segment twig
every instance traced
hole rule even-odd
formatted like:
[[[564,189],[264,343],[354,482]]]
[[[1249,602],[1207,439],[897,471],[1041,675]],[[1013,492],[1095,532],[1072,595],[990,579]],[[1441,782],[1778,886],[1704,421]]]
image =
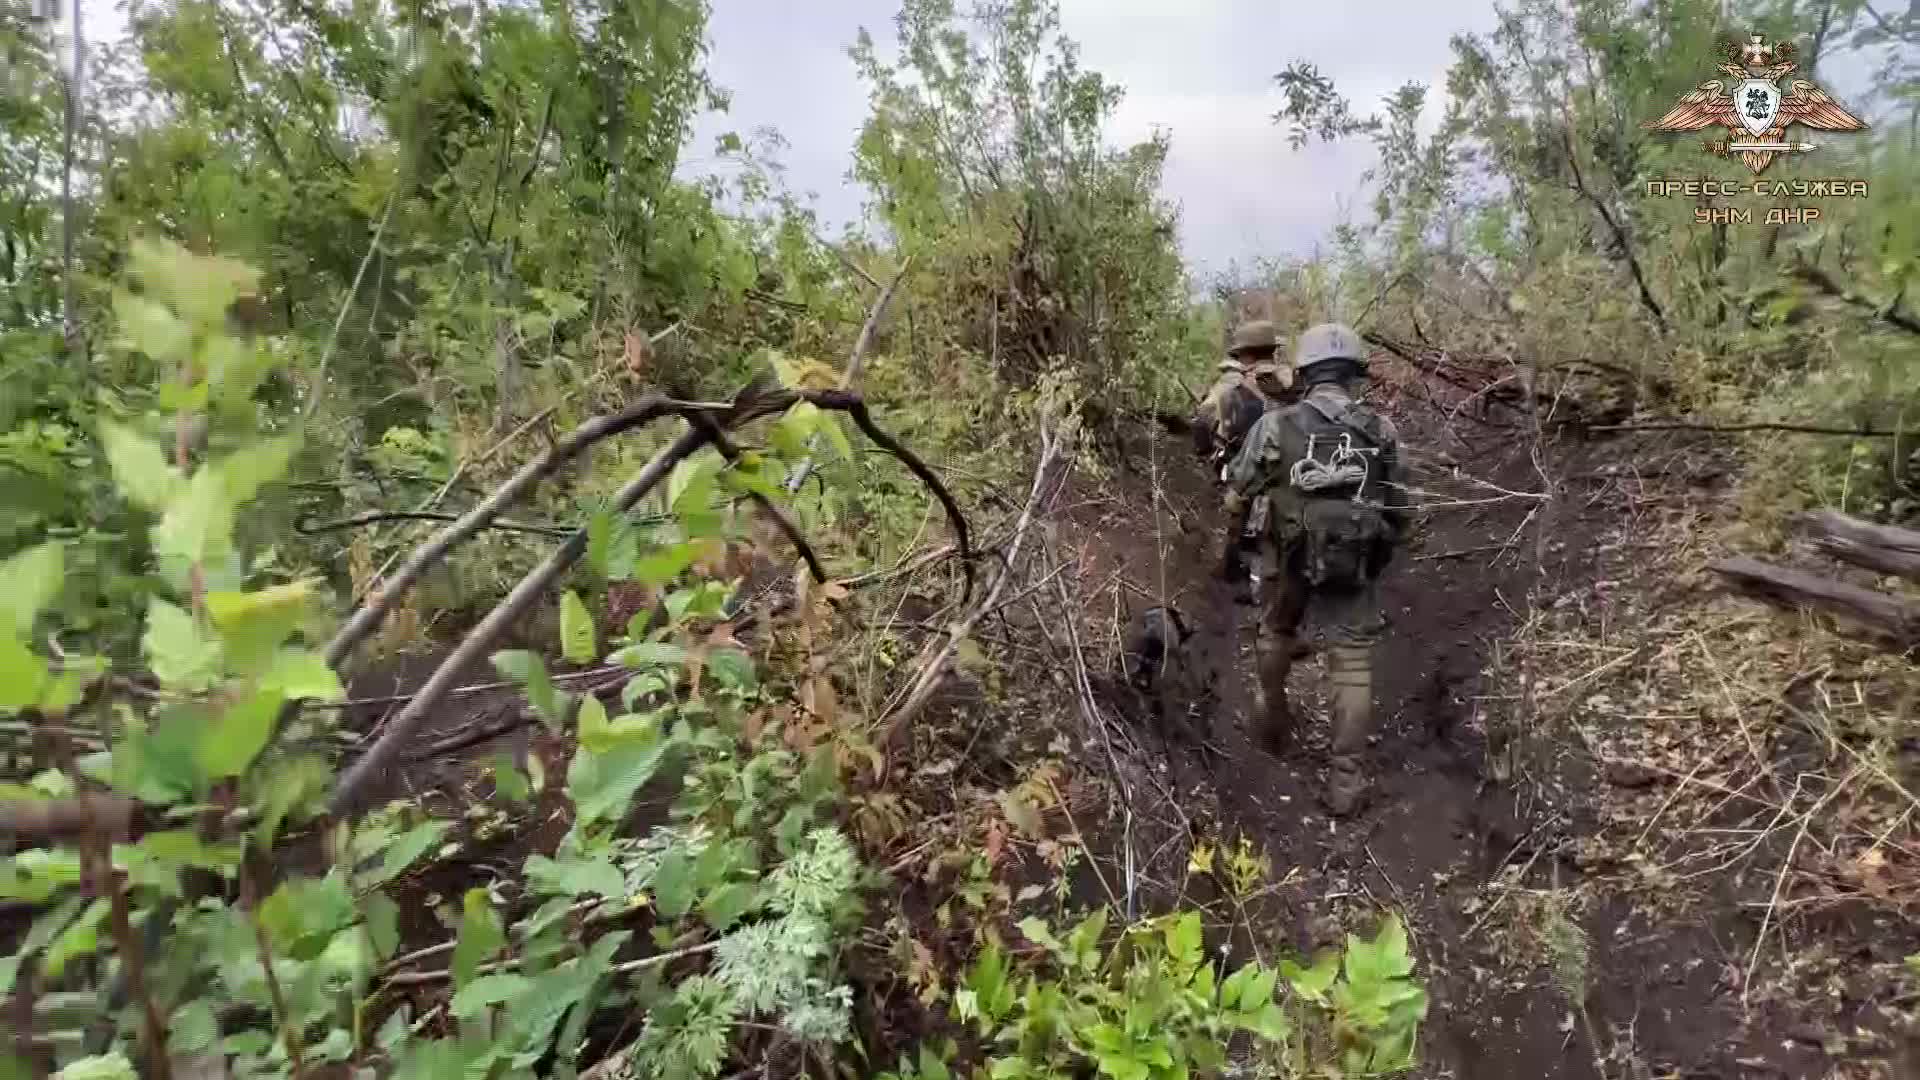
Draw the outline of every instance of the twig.
[[[272,951],[265,927],[257,911],[257,890],[247,859],[243,857],[240,873],[241,901],[244,915],[251,926],[259,960],[262,965],[271,1003],[279,1024],[283,1042],[294,1077],[298,1080],[305,1075],[304,1057],[295,1016],[289,1008],[274,964]]]
[[[336,348],[349,311],[358,293],[368,267],[380,249],[381,241],[394,207],[399,189],[397,184],[387,197],[386,204],[367,251],[359,265],[354,278],[342,302],[327,342],[315,370],[309,398],[303,411],[302,421],[311,419],[324,392],[330,360]]]
[[[794,547],[807,565],[816,582],[825,583],[828,579],[828,574],[808,542],[788,516],[761,492],[750,489],[748,493],[752,501],[776,526]],[[705,412],[689,413],[689,420],[705,433],[706,437],[729,464],[737,463],[740,455],[739,449],[711,415]]]
[[[665,965],[677,960],[714,951],[720,943],[716,940],[693,945],[614,965],[608,969],[608,974],[625,975]],[[452,976],[451,968],[422,972],[398,972],[383,980],[384,986],[406,986],[427,985],[450,980]],[[520,960],[513,958],[476,966],[476,973],[487,974],[517,967]]]
[[[995,578],[988,594],[978,607],[948,630],[946,640],[920,668],[900,704],[882,724],[872,744],[883,752],[899,728],[925,705],[945,677],[961,641],[965,640],[983,616],[995,608],[999,597],[1013,573],[1018,555],[1045,489],[1051,467],[1060,450],[1060,441],[1042,431],[1043,449],[1035,474],[1029,499],[1016,526],[1006,566]]]
[[[1802,815],[1798,830],[1776,877],[1771,898],[1755,942],[1742,983],[1742,1005],[1746,1006],[1751,990],[1753,977],[1775,910],[1778,906],[1784,887],[1785,880],[1791,868],[1799,846],[1806,835],[1812,820],[1861,770],[1857,768],[1829,791],[1808,811]]]
[[[396,521],[429,521],[450,522],[459,521],[459,516],[447,513],[424,511],[372,511],[349,518],[309,525],[304,519],[295,522],[294,530],[297,534],[310,536]],[[512,532],[520,532],[556,538],[568,536],[572,530],[564,527],[513,522],[501,520],[488,523],[484,528]]]

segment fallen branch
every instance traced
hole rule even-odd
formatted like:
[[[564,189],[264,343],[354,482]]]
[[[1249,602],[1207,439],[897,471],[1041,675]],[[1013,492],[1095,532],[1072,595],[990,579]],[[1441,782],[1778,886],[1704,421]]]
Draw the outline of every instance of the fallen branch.
[[[1708,568],[1730,580],[1741,593],[1787,609],[1816,609],[1839,615],[1870,630],[1904,648],[1920,644],[1920,603],[1906,601],[1887,594],[1738,556],[1713,563]]]
[[[1716,424],[1687,421],[1656,421],[1649,422],[1586,426],[1584,430],[1591,432],[1630,432],[1679,430],[1729,434],[1765,431],[1870,438],[1893,438],[1899,436],[1900,432],[1875,429],[1869,427],[1855,428],[1782,422],[1761,422],[1738,424]]]
[[[374,511],[344,519],[316,524],[309,524],[303,519],[294,523],[294,531],[300,535],[309,536],[369,526],[394,521],[429,521],[454,522],[459,520],[459,515],[427,511]],[[573,531],[565,527],[502,521],[489,522],[483,528],[512,532],[520,532],[551,537],[564,537]]]
[[[918,457],[876,426],[860,396],[844,391],[777,391],[758,381],[741,390],[729,405],[711,405],[656,398],[616,415],[628,428],[643,420],[625,421],[629,414],[680,415],[688,418],[688,430],[659,453],[612,498],[611,510],[626,513],[669,475],[676,465],[712,441],[714,432],[785,410],[803,399],[822,409],[846,412],[870,439],[888,449],[935,493],[945,509],[956,534],[970,595],[973,583],[973,557],[965,517],[942,483]],[[522,617],[587,549],[587,533],[581,528],[519,582],[438,667],[367,751],[343,773],[329,806],[336,816],[349,812],[372,779],[394,765],[427,716],[490,651],[508,627]],[[415,577],[450,548],[462,526],[457,524],[428,543],[406,565]],[[362,636],[377,627],[384,605],[359,629]],[[374,596],[389,605],[396,592],[383,586]],[[498,492],[484,506],[504,503]],[[359,625],[373,602],[349,626]],[[343,655],[358,638],[347,639]],[[508,483],[518,483],[531,466]],[[328,661],[337,664],[330,645]],[[540,459],[549,460],[559,446]]]
[[[1897,302],[1880,304],[1847,288],[1825,271],[1815,266],[1801,264],[1792,268],[1793,275],[1814,286],[1824,293],[1837,298],[1848,304],[1865,310],[1890,325],[1914,334],[1920,334],[1920,317],[1899,309]]]
[[[1877,525],[1831,510],[1822,510],[1795,515],[1794,523],[1822,552],[1838,560],[1882,572],[1920,581],[1920,532],[1891,526]]]
[[[520,500],[537,484],[597,442],[691,407],[661,395],[651,395],[623,410],[589,420],[526,465],[487,498],[421,545],[397,571],[370,591],[364,603],[330,640],[323,654],[328,664],[336,668],[380,625],[393,605],[434,565],[454,547],[491,525],[505,508]]]

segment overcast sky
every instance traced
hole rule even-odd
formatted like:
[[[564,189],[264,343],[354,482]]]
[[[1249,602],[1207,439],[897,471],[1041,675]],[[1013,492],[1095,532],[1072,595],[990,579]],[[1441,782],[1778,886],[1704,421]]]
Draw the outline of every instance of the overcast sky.
[[[1370,0],[1364,21],[1342,3],[1310,5],[1266,0],[1062,0],[1063,31],[1082,45],[1084,65],[1118,82],[1127,91],[1108,133],[1115,143],[1136,142],[1161,127],[1172,137],[1164,193],[1180,207],[1184,250],[1199,272],[1224,269],[1231,261],[1309,251],[1350,204],[1372,152],[1364,142],[1293,150],[1270,118],[1280,102],[1271,77],[1294,58],[1312,59],[1359,108],[1369,108],[1407,79],[1439,84],[1449,60],[1448,38],[1459,30],[1491,30],[1494,15],[1488,0]],[[713,134],[772,125],[786,138],[787,184],[797,192],[814,194],[820,213],[833,227],[860,214],[863,192],[846,180],[853,144],[866,111],[866,95],[845,52],[863,25],[882,46],[894,42],[894,0],[715,0],[710,30],[712,76],[734,94],[729,114],[705,118],[690,153],[690,167],[710,169]]]

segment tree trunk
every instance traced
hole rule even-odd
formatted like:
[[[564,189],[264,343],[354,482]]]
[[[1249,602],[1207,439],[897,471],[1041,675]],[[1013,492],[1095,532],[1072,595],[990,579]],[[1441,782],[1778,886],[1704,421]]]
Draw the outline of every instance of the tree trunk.
[[[1904,650],[1920,644],[1920,603],[1744,557],[1738,557],[1710,563],[1710,569],[1727,578],[1737,592],[1789,610],[1818,610],[1837,616]]]
[[[1920,582],[1920,531],[1873,524],[1828,509],[1796,515],[1794,522],[1801,533],[1807,537],[1824,553],[1838,560]]]

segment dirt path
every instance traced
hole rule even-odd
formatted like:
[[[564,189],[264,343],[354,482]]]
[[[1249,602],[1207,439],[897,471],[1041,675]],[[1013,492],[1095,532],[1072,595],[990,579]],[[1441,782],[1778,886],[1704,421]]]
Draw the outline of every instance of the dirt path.
[[[1384,907],[1406,911],[1433,999],[1423,1075],[1471,1079],[1602,1076],[1596,1042],[1556,984],[1554,958],[1496,931],[1482,888],[1510,864],[1526,864],[1534,876],[1578,878],[1574,865],[1556,865],[1548,836],[1488,774],[1485,738],[1477,712],[1497,646],[1512,632],[1537,574],[1529,500],[1514,499],[1434,513],[1382,584],[1391,630],[1376,655],[1376,738],[1370,754],[1375,789],[1363,812],[1350,821],[1334,823],[1317,802],[1325,765],[1324,669],[1318,656],[1295,668],[1291,689],[1310,717],[1302,748],[1283,761],[1255,747],[1248,737],[1255,701],[1253,648],[1256,608],[1237,604],[1217,573],[1223,535],[1213,486],[1179,441],[1164,437],[1134,451],[1104,515],[1080,522],[1101,531],[1091,549],[1092,581],[1116,575],[1133,584],[1135,610],[1155,595],[1182,609],[1195,628],[1187,661],[1199,670],[1221,757],[1177,752],[1168,767],[1179,786],[1211,800],[1219,837],[1248,836],[1266,853],[1279,886],[1253,903],[1233,939],[1238,951],[1310,951],[1335,942],[1343,929],[1365,929]],[[1658,960],[1665,949],[1699,947],[1679,933],[1665,932],[1619,948],[1604,940],[1592,949],[1588,1020],[1604,1033],[1610,1020],[1641,1027],[1638,1048],[1655,1061],[1699,1061],[1727,1024],[1707,985],[1670,978]],[[1497,431],[1425,431],[1409,416],[1408,442],[1430,452],[1444,449],[1463,471],[1517,492],[1540,487],[1525,441]],[[1607,508],[1560,508],[1543,550],[1543,597],[1558,596],[1597,572],[1584,555],[1606,523]],[[1476,497],[1431,467],[1414,481]],[[1159,521],[1147,515],[1157,481]]]

